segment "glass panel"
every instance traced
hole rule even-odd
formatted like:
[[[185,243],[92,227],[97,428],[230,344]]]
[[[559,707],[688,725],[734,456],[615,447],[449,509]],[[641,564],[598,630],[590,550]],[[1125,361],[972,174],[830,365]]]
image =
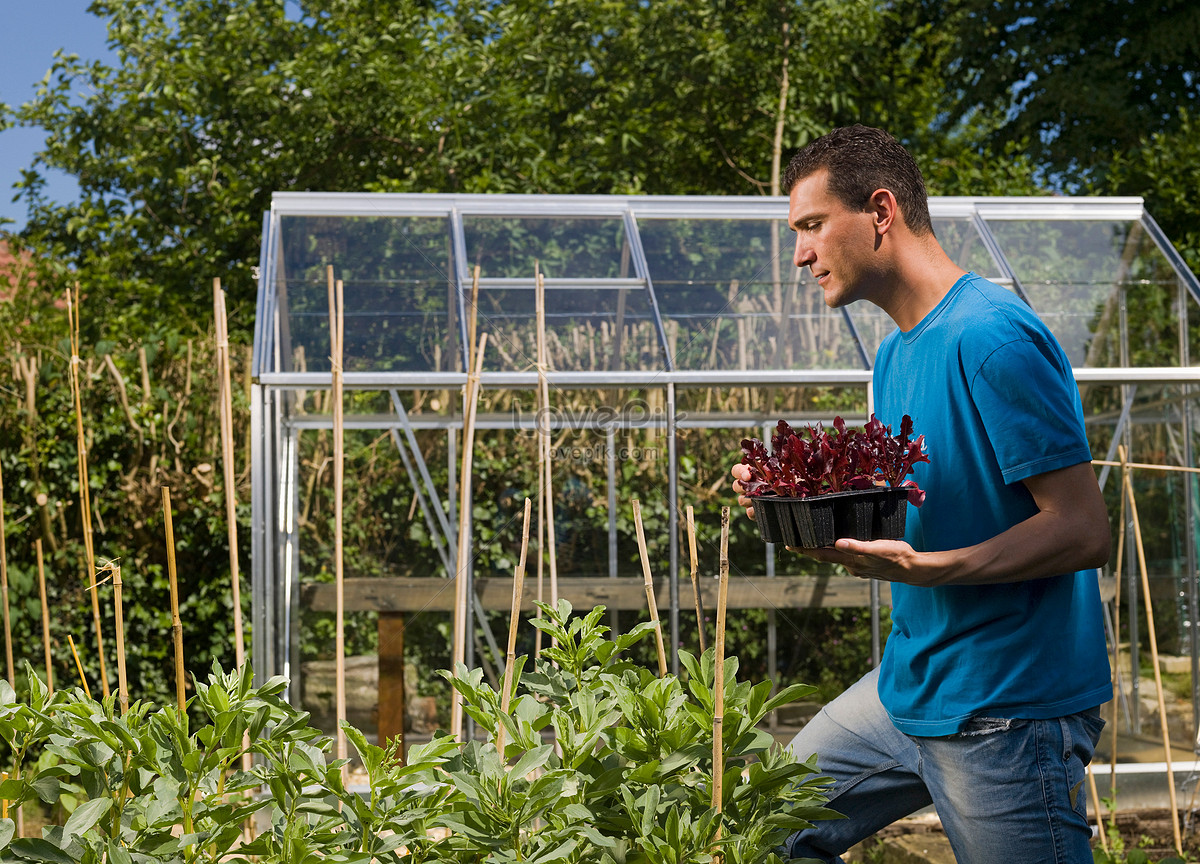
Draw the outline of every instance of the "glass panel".
[[[281,218],[281,282],[277,284],[280,305],[282,369],[286,371],[326,371],[330,370],[329,313],[326,267],[332,263],[336,277],[344,281],[345,326],[345,371],[452,371],[460,368],[456,351],[457,306],[451,275],[454,271],[447,220],[440,218],[396,217],[312,217],[286,216]]]
[[[985,245],[972,218],[934,218],[933,222],[935,234],[948,255],[962,268],[1011,287]],[[883,338],[896,329],[894,322],[882,309],[868,302],[859,301],[847,307],[868,359],[873,365],[875,355]]]
[[[966,217],[957,218],[933,218],[934,234],[950,258],[962,269],[974,272],[984,277],[1004,284],[1005,278],[980,236],[973,219]]]
[[[856,344],[841,312],[826,307],[820,290],[807,273],[792,266],[793,236],[783,220],[720,220],[642,219],[638,226],[650,274],[678,369],[794,369],[863,368]]]
[[[545,218],[464,216],[463,221],[469,269],[479,265],[482,278],[533,278],[536,261],[547,279],[576,278],[606,279],[632,276],[623,222],[620,218]]]
[[[1121,572],[1120,606],[1116,620],[1120,629],[1120,700],[1103,706],[1110,723],[1116,710],[1118,762],[1161,760],[1163,752],[1160,720],[1156,706],[1146,606],[1141,587],[1141,562],[1143,553],[1152,604],[1159,657],[1185,658],[1190,652],[1192,620],[1189,604],[1188,547],[1196,548],[1196,522],[1188,517],[1188,486],[1195,502],[1200,488],[1194,473],[1133,466],[1131,476],[1140,532],[1135,534],[1128,499],[1122,503],[1122,476],[1119,468],[1111,467],[1104,489],[1112,533],[1111,557],[1103,572],[1110,578]],[[1128,431],[1129,461],[1156,466],[1186,465],[1184,412],[1187,385],[1138,384]],[[1094,385],[1081,388],[1093,455],[1101,460],[1110,446],[1128,387]],[[1163,671],[1165,704],[1174,758],[1192,758],[1188,742],[1194,740],[1190,679],[1186,672],[1174,674],[1169,664]],[[1129,623],[1136,618],[1136,640],[1139,652],[1140,705],[1133,697],[1130,642],[1135,632]],[[1106,761],[1111,751],[1110,731],[1105,731],[1099,752]],[[1122,545],[1118,545],[1123,526],[1126,533]]]
[[[883,339],[897,327],[894,322],[880,307],[865,301],[857,301],[846,307],[853,321],[868,357],[873,365],[876,352]]]
[[[1034,308],[1058,338],[1074,366],[1179,366],[1179,323],[1175,302],[1177,281],[1172,268],[1137,221],[989,221],[989,226],[1026,291]],[[1122,351],[1128,351],[1128,363],[1122,363]],[[1128,320],[1122,321],[1122,300]],[[1122,347],[1122,334],[1127,334],[1127,345]]]
[[[645,284],[636,279],[622,219],[611,218],[576,218],[546,219],[470,216],[463,219],[469,267],[480,266],[479,332],[488,331],[490,348],[485,359],[485,370],[524,370],[536,367],[536,329],[535,262],[545,276],[548,365],[553,370],[652,370],[664,368],[661,345]]]

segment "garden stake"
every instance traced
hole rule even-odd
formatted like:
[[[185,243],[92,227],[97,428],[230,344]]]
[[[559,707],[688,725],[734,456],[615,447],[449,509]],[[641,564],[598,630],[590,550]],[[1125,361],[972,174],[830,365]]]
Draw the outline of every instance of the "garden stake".
[[[1113,604],[1114,620],[1113,630],[1114,638],[1113,654],[1114,658],[1112,666],[1114,683],[1119,683],[1120,643],[1119,639],[1120,629],[1120,605],[1122,577],[1122,567],[1124,560],[1124,554],[1126,510],[1126,498],[1122,491],[1120,498],[1120,529],[1118,533],[1118,545],[1115,570],[1115,591]],[[1117,728],[1116,703],[1114,703],[1114,714],[1111,738],[1110,769],[1110,798],[1114,811],[1116,807],[1117,784],[1116,777],[1117,749]],[[1124,477],[1124,465],[1122,465],[1121,477]]]
[[[7,672],[7,679],[10,685],[15,688],[15,679],[8,591],[7,562],[5,535],[3,482],[2,469],[0,469],[0,602],[2,606]]]
[[[81,520],[83,533],[86,563],[98,652],[98,660],[102,691],[107,696],[109,692],[102,632],[102,626],[97,584],[95,578],[95,564],[89,488],[86,443],[82,419],[81,394],[78,369],[80,364],[79,349],[79,336],[78,283],[74,301],[70,289],[66,289],[66,304],[71,352],[70,369],[70,378],[76,417],[77,447],[77,463],[80,487]]]
[[[478,296],[481,268],[477,263],[473,270],[471,297],[469,310],[470,314],[468,321],[468,349],[469,353],[468,364],[468,370],[474,368],[474,354],[476,346]]]
[[[46,681],[49,695],[53,694],[54,690],[49,617],[43,556],[42,540],[38,538],[35,542],[36,557],[38,570],[39,592],[42,612],[43,644],[45,657]]]
[[[16,824],[14,836],[19,838],[24,836],[23,817],[22,808],[18,806],[16,814]],[[8,819],[10,810],[10,801],[6,798],[0,801],[0,818]],[[0,782],[6,782],[10,777],[9,772],[0,772]]]
[[[470,609],[465,576],[469,561],[469,544],[466,537],[469,523],[470,498],[476,411],[479,396],[481,371],[486,348],[487,332],[480,335],[478,349],[474,354],[475,365],[469,374],[466,391],[467,398],[464,413],[464,432],[462,461],[459,490],[459,517],[456,571],[453,650],[452,665],[455,670],[465,659],[466,632],[471,623],[469,616]],[[453,690],[451,705],[451,728],[457,740],[462,741],[462,701],[460,692]]]
[[[69,633],[68,640],[71,650],[83,688],[88,699],[92,698],[90,691],[73,638]]]
[[[660,679],[667,676],[667,666],[661,622],[659,618],[644,532],[639,499],[634,498],[632,502],[633,512],[640,557],[643,571],[645,589],[651,620],[655,623],[656,644]]]
[[[544,514],[545,506],[544,491],[545,487],[544,480],[545,464],[541,457],[541,450],[539,445],[538,474],[538,484],[537,499],[538,503],[537,566],[537,587],[536,598],[538,603],[543,602],[544,598],[543,590],[544,586],[543,572],[544,556],[543,550],[544,540]],[[540,658],[542,639],[542,633],[541,629],[535,629],[535,648],[534,655],[535,659]],[[539,618],[541,613],[539,608],[536,614]],[[539,392],[538,400],[540,404],[540,392]]]
[[[344,324],[343,309],[343,281],[334,279],[333,265],[327,265],[327,288],[330,316],[330,331],[334,448],[335,521],[335,581],[336,603],[335,646],[335,692],[337,725],[336,740],[336,758],[343,761],[348,757],[347,741],[343,727],[346,718],[344,617],[345,613],[344,590],[343,506],[344,462],[343,382],[342,377]],[[343,782],[348,780],[348,767],[344,762],[342,770]]]
[[[1175,848],[1177,853],[1182,857],[1182,843],[1170,749],[1170,740],[1165,705],[1165,698],[1162,683],[1147,566],[1130,469],[1126,468],[1123,476],[1125,493],[1128,497],[1145,606],[1160,718],[1160,728],[1162,733]],[[1120,457],[1124,459],[1124,445],[1118,445]]]
[[[244,665],[244,641],[240,592],[240,577],[238,555],[238,538],[236,512],[236,491],[234,455],[231,366],[225,296],[219,277],[213,280],[214,307],[218,360],[220,421],[224,486],[226,510],[233,612],[235,659],[238,670]],[[249,770],[248,754],[244,767]]]
[[[689,504],[686,508],[686,518],[690,560],[690,576],[693,589],[697,618],[697,626],[701,655],[705,650],[705,635],[703,606],[698,581],[698,559],[693,506]]]
[[[171,627],[174,645],[177,706],[181,713],[186,709],[184,656],[183,651],[182,626],[179,611],[179,601],[171,500],[169,487],[163,485],[161,489],[164,514],[169,582],[169,590],[171,613]]]
[[[1103,817],[1101,811],[1101,803],[1092,766],[1090,762],[1087,767],[1087,778],[1094,811],[1098,834],[1103,852],[1108,852],[1108,842],[1103,822]]]
[[[724,671],[725,632],[729,572],[728,541],[730,507],[722,507],[719,570],[719,583],[717,617],[715,632],[714,665],[713,767],[712,805],[720,815],[722,808],[724,762],[723,745]],[[719,823],[714,840],[720,837]]]
[[[459,520],[457,538],[452,643],[452,668],[465,661],[466,632],[470,627],[470,599],[467,595],[465,574],[469,559],[465,535],[469,523],[468,513],[470,497],[468,493],[469,469],[467,450],[473,450],[473,415],[477,398],[476,388],[481,370],[482,350],[476,351],[475,338],[477,327],[477,296],[479,265],[474,268],[472,300],[469,308],[466,370],[469,378],[463,392],[464,444],[463,462],[460,467],[459,506]],[[460,694],[451,690],[451,725],[457,740],[462,740],[462,712]],[[466,444],[468,426],[471,430],[472,445]]]
[[[1200,467],[1179,466],[1149,463],[1096,460],[1092,460],[1093,465],[1120,467],[1125,467],[1172,472],[1193,473],[1200,474]]]
[[[545,303],[544,277],[540,269],[536,269],[537,356],[539,389],[541,396],[540,424],[544,434],[543,440],[545,496],[546,537],[548,549],[550,604],[557,607],[558,591],[552,481],[551,432],[549,418],[550,403],[546,372],[548,368],[548,356],[546,348]]]
[[[508,714],[511,700],[512,680],[515,664],[515,650],[520,613],[523,595],[523,588],[530,528],[531,500],[527,497],[525,501],[520,558],[514,572],[514,580],[507,648],[506,662],[501,699],[501,710],[504,715]],[[496,747],[502,761],[504,762],[506,729],[502,721],[498,723]]]
[[[110,560],[102,569],[109,570],[112,574],[114,593],[114,604],[116,635],[116,649],[118,672],[118,696],[121,709],[123,715],[128,712],[129,703],[126,672],[123,615],[122,582],[120,565]]]

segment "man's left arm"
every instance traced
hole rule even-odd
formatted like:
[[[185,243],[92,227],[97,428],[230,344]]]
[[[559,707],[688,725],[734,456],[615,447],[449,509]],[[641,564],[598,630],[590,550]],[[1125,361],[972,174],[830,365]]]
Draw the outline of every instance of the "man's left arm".
[[[1039,510],[1036,514],[988,540],[970,547],[936,552],[916,552],[907,542],[891,540],[865,541],[841,539],[831,548],[795,550],[816,559],[844,565],[856,576],[920,586],[993,584],[1024,581],[1103,566],[1109,560],[1110,534],[1107,514],[1091,463],[1085,462],[1028,478],[1024,482]]]

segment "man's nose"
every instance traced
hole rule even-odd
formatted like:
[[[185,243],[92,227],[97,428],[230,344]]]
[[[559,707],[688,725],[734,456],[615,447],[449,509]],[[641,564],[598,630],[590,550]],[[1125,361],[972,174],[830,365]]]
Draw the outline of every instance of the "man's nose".
[[[797,268],[802,268],[811,265],[815,260],[815,254],[812,249],[811,244],[805,243],[802,235],[798,235],[795,248],[793,261]]]

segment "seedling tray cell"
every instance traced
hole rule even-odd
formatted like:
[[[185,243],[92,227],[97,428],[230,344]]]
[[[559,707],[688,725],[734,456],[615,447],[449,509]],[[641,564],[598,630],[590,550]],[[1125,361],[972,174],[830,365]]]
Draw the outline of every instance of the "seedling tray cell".
[[[839,538],[866,540],[903,538],[907,508],[907,489],[880,487],[875,489],[859,490],[801,498],[787,498],[775,496],[754,496],[755,518],[764,541],[800,548],[815,548],[832,545]]]

